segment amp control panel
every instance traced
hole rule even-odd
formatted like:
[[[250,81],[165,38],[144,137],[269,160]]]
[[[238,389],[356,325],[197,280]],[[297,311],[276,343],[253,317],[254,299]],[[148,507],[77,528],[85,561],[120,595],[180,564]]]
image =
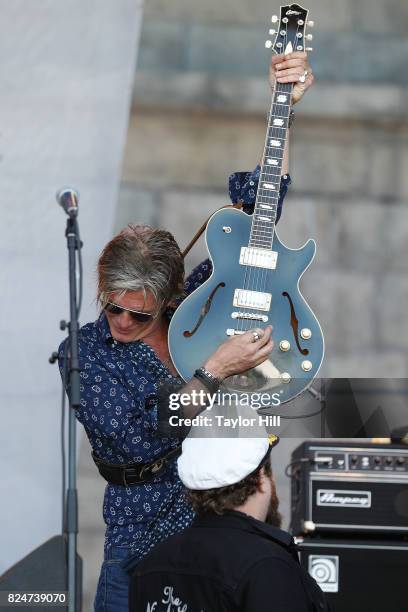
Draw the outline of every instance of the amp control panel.
[[[323,472],[340,471],[363,472],[389,472],[404,473],[408,474],[408,446],[407,449],[398,450],[381,448],[377,449],[361,449],[357,448],[349,449],[321,449],[315,448],[313,451],[312,467],[313,471]]]

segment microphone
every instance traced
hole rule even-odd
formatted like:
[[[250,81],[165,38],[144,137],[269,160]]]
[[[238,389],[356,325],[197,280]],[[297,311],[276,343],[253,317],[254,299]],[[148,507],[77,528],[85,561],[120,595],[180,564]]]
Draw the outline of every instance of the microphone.
[[[59,190],[56,194],[56,199],[58,203],[64,210],[66,214],[72,218],[77,217],[78,213],[79,193],[75,189],[67,187]]]

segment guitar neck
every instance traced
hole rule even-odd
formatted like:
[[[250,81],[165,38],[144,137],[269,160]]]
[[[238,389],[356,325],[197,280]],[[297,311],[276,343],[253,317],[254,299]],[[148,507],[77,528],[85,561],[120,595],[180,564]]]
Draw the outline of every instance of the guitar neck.
[[[285,84],[277,83],[273,94],[269,116],[259,182],[251,229],[249,246],[260,248],[271,249],[277,213],[284,152],[287,135],[293,87],[292,83]]]

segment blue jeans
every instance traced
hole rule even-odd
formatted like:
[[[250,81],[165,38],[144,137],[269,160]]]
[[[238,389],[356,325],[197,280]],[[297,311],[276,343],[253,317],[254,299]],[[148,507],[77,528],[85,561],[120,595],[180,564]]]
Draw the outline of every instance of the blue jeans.
[[[128,602],[129,574],[120,567],[120,563],[129,556],[131,552],[129,547],[114,546],[106,551],[100,574],[94,605],[94,612],[128,612],[129,603]]]

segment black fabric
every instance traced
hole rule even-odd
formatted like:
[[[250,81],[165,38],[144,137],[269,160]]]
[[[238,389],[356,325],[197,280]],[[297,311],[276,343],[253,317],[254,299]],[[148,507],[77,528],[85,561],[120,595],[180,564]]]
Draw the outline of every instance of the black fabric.
[[[196,520],[191,527],[159,544],[136,568],[131,577],[129,594],[130,612],[180,610],[197,612],[326,612],[328,607],[322,592],[315,582],[299,565],[296,546],[288,533],[235,511],[231,511],[221,516],[212,515]]]

